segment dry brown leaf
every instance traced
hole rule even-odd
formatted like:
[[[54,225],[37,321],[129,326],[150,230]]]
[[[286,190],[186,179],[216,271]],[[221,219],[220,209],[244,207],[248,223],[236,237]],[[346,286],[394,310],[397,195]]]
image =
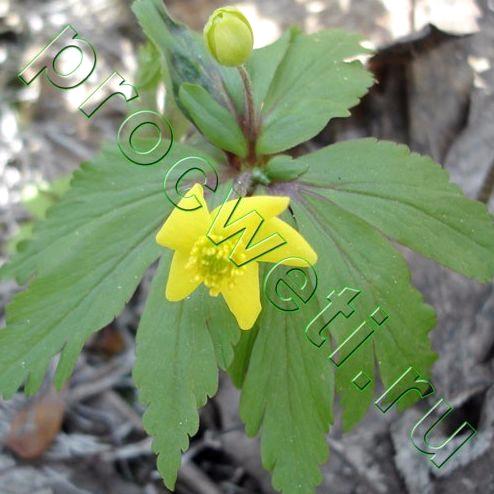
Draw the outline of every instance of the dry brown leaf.
[[[18,456],[24,459],[34,459],[40,457],[49,447],[60,430],[62,425],[65,407],[65,403],[63,397],[63,393],[58,393],[52,385],[48,390],[31,401],[15,415],[12,421],[9,434],[5,445]]]
[[[89,347],[93,350],[103,353],[108,356],[112,356],[121,353],[125,350],[126,344],[125,340],[121,332],[113,326],[107,326],[96,334]]]

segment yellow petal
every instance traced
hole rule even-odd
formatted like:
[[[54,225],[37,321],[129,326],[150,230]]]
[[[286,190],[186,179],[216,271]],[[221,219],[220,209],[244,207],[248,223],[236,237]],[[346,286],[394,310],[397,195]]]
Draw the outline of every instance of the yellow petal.
[[[302,260],[292,259],[284,263],[291,266],[297,266],[304,267],[308,264],[312,265],[316,263],[318,258],[316,253],[300,233],[285,222],[278,218],[273,218],[264,223],[259,232],[260,236],[264,237],[273,233],[277,232],[287,243],[265,254],[256,260],[263,262],[277,263],[285,259],[292,257],[301,259]]]
[[[186,195],[173,210],[156,236],[157,243],[165,247],[175,250],[179,250],[183,252],[189,252],[197,238],[207,232],[210,220],[210,215],[204,197],[203,188],[201,184],[195,184]],[[191,211],[182,208],[191,207],[191,197],[195,195],[202,207]]]
[[[176,251],[173,256],[170,268],[165,295],[167,300],[175,302],[183,299],[190,295],[198,286],[201,282],[201,280],[195,280],[194,274],[185,268],[190,254],[179,251]]]
[[[247,264],[261,256],[265,253],[277,248],[284,241],[277,235],[257,235],[258,228],[266,221],[285,210],[289,203],[289,197],[273,196],[254,196],[226,202],[223,206],[215,209],[211,216],[213,221],[207,235],[216,242],[236,236],[237,243],[232,252],[230,259],[238,266]]]
[[[241,198],[229,223],[249,214],[250,212],[255,211],[265,220],[272,218],[280,214],[287,209],[290,200],[289,197],[281,196],[253,196],[249,197]],[[211,215],[213,219],[222,207],[222,216],[226,215],[227,218],[232,212],[234,207],[237,203],[237,199],[234,199],[216,208]]]
[[[246,330],[251,329],[257,319],[261,310],[259,279],[259,270],[257,262],[253,262],[247,265],[243,275],[239,277],[236,283],[233,287],[226,287],[222,289],[222,294],[230,310],[234,315],[241,329]]]

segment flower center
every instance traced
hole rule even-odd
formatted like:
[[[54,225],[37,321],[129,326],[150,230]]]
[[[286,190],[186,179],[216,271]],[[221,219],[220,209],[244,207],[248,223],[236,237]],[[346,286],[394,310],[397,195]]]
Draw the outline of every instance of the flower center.
[[[193,245],[186,268],[194,273],[196,281],[203,281],[206,287],[210,289],[210,296],[218,296],[222,287],[226,286],[232,289],[238,277],[244,274],[245,267],[237,267],[229,258],[230,255],[236,243],[236,239],[229,240],[216,246],[208,237],[204,236],[199,238]],[[213,236],[214,239],[217,243],[220,239]]]

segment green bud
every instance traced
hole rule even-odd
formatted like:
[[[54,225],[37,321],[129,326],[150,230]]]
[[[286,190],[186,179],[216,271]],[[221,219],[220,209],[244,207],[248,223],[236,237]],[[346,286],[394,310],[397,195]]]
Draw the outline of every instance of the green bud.
[[[204,29],[204,40],[207,47],[214,58],[222,65],[232,67],[241,65],[247,61],[250,56],[253,49],[253,32],[250,24],[246,17],[237,9],[233,7],[224,7],[216,10],[210,17]]]

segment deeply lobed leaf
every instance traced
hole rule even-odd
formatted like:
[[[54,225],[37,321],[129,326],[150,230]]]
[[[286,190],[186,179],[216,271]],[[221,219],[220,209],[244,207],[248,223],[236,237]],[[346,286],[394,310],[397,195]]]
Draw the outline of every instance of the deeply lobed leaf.
[[[358,61],[349,62],[346,60],[368,52],[361,45],[362,40],[359,36],[336,30],[326,30],[310,35],[294,34],[285,56],[277,69],[266,96],[262,110],[262,125],[257,150],[259,154],[273,154],[293,147],[313,137],[322,130],[331,118],[349,116],[349,108],[355,106],[373,82],[372,77]]]
[[[163,295],[169,268],[170,255],[166,255],[162,261],[153,281],[146,307],[137,334],[137,357],[133,375],[142,401],[147,407],[143,420],[146,429],[153,437],[153,449],[158,455],[158,468],[170,490],[174,487],[181,460],[181,452],[186,450],[191,436],[197,432],[199,425],[198,408],[204,405],[209,397],[214,395],[217,389],[217,367],[226,368],[233,358],[233,345],[239,337],[239,329],[222,300],[209,298],[205,289],[198,290],[186,300],[176,303],[167,302]]]
[[[453,270],[480,281],[490,281],[494,273],[494,236],[493,219],[483,204],[466,198],[457,186],[448,182],[448,173],[428,157],[412,153],[406,147],[389,142],[378,142],[374,139],[361,139],[336,144],[304,157],[310,168],[301,180],[324,201],[338,205],[340,209],[359,217],[387,236]]]
[[[311,312],[282,313],[263,298],[263,311],[255,329],[243,335],[236,349],[236,358],[229,371],[238,387],[242,385],[240,414],[249,435],[260,433],[263,465],[273,473],[273,487],[287,494],[314,492],[315,487],[322,481],[318,466],[327,460],[328,448],[325,437],[332,419],[334,384],[333,372],[322,352],[307,341],[303,328]]]
[[[0,331],[0,392],[6,396],[12,395],[28,376],[34,384],[29,388],[34,392],[40,383],[47,365],[54,354],[63,351],[57,379],[59,386],[67,378],[82,346],[91,333],[102,328],[119,314],[139,283],[143,274],[161,252],[154,239],[155,234],[172,206],[165,196],[162,183],[166,169],[159,167],[139,167],[126,161],[116,149],[107,148],[92,163],[86,164],[74,176],[71,189],[49,213],[47,219],[37,226],[34,237],[4,270],[4,275],[15,275],[23,281],[36,274],[28,289],[17,295],[7,309],[7,327]],[[165,160],[169,167],[180,159],[198,153],[178,144]]]

